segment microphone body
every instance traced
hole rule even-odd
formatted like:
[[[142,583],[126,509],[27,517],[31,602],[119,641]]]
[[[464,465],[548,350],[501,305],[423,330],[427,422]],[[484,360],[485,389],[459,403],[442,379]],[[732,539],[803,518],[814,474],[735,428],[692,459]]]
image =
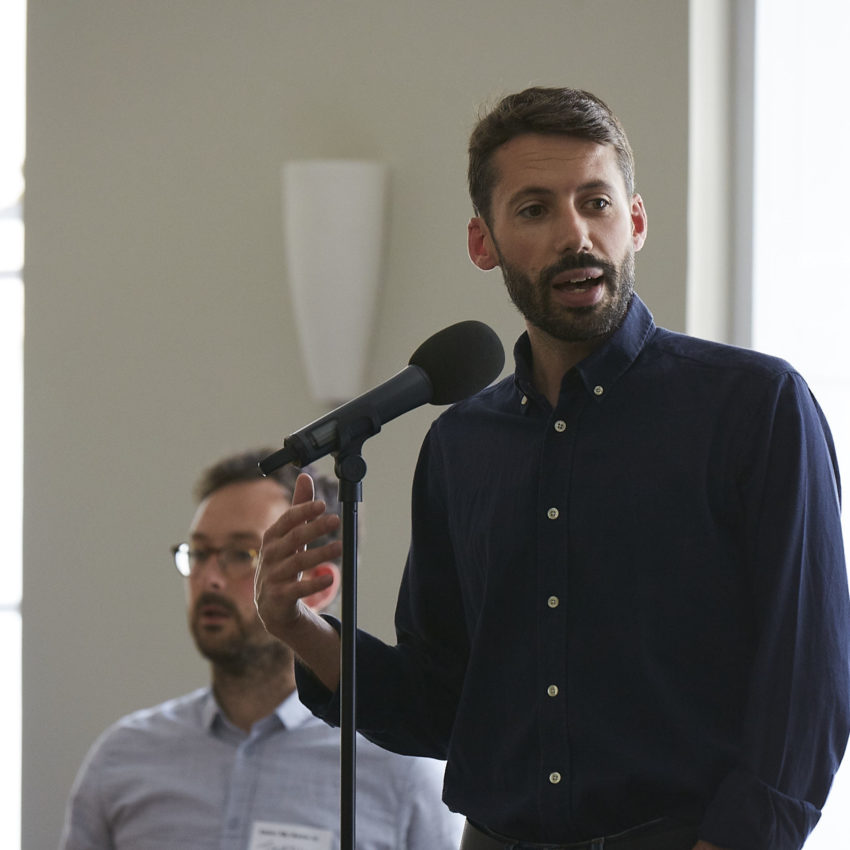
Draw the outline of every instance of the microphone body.
[[[504,351],[497,334],[484,323],[468,320],[450,326],[435,334],[419,346],[411,357],[407,367],[382,384],[335,409],[286,438],[282,448],[260,462],[260,468],[264,475],[290,462],[299,467],[332,453],[337,453],[353,447],[359,449],[363,441],[379,432],[383,424],[410,410],[427,403],[446,404],[458,401],[484,388],[498,376],[504,364]]]
[[[382,425],[408,411],[429,402],[433,393],[431,382],[424,370],[419,366],[410,365],[380,385],[309,424],[285,439],[283,448],[261,461],[260,470],[266,474],[288,463],[301,467],[328,454],[358,443],[378,433]]]

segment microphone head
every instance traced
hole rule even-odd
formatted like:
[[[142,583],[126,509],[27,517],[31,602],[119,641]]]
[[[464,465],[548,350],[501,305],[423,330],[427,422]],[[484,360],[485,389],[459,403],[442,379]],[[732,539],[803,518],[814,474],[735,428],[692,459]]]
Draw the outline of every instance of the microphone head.
[[[477,320],[467,320],[452,325],[431,336],[416,349],[409,361],[409,365],[417,366],[425,371],[433,386],[432,404],[441,405],[453,403],[473,394],[489,385],[501,372],[505,359],[504,350],[498,335],[487,325]]]

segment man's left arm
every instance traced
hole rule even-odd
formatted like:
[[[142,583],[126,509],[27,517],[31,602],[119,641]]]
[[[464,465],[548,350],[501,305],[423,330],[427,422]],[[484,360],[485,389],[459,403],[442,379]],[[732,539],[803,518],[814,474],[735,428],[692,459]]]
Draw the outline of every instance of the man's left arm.
[[[733,850],[799,850],[816,822],[845,749],[850,723],[850,608],[840,520],[840,483],[831,435],[820,410],[800,375],[790,372],[780,377],[760,406],[764,416],[748,435],[742,435],[749,459],[745,478],[740,485],[745,508],[743,521],[744,561],[752,595],[757,645],[747,708],[742,721],[742,742],[739,765],[724,778],[708,808],[699,833],[702,839]]]

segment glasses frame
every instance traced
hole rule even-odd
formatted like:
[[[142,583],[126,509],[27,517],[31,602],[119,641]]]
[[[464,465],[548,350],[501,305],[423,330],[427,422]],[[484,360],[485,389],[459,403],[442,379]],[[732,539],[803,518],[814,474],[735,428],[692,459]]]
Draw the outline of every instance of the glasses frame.
[[[210,558],[214,556],[219,568],[223,574],[229,577],[239,577],[253,572],[257,567],[260,551],[254,548],[234,546],[210,547],[200,550],[207,554],[202,563],[197,564],[194,569],[190,564],[190,554],[193,550],[188,543],[184,542],[171,547],[172,561],[179,574],[185,578],[190,578],[196,575],[208,565]],[[250,568],[228,562],[227,555],[233,552],[249,553],[251,557],[251,564]]]

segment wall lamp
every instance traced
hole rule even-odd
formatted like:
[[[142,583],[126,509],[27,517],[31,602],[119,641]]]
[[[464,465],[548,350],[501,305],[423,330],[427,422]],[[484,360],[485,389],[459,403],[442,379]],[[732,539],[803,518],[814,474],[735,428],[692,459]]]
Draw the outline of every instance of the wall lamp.
[[[370,349],[384,254],[388,168],[382,162],[336,159],[289,161],[281,169],[284,238],[287,272],[300,344],[311,393],[316,400],[333,404],[351,399],[362,391]]]

